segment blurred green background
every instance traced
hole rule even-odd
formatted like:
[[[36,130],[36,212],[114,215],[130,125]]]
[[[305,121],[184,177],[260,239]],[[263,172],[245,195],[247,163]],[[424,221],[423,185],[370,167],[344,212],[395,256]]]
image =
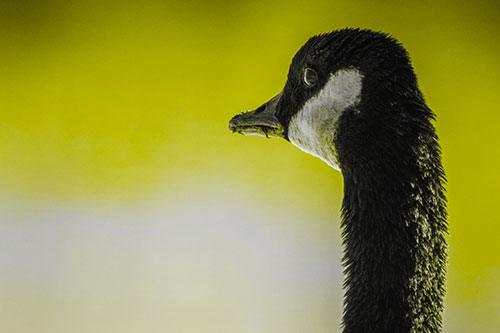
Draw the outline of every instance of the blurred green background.
[[[497,332],[500,328],[500,258],[498,206],[500,150],[498,99],[500,88],[500,4],[496,1],[221,1],[126,1],[0,0],[0,332],[338,332],[341,315],[342,283],[339,213],[342,196],[342,175],[283,141],[233,135],[227,129],[227,121],[239,111],[255,108],[282,89],[292,56],[311,35],[344,27],[362,27],[389,32],[408,48],[428,105],[436,112],[446,172],[450,215],[449,262],[444,332]]]

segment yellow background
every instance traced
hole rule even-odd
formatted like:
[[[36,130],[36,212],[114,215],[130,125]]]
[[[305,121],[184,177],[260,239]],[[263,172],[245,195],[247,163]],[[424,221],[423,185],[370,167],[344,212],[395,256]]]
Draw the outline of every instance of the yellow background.
[[[342,194],[342,175],[283,141],[233,135],[227,129],[227,121],[239,111],[255,108],[282,89],[292,56],[311,35],[344,27],[362,27],[389,32],[408,48],[428,105],[435,111],[446,172],[450,215],[449,262],[444,332],[497,332],[500,328],[500,258],[498,204],[499,175],[500,5],[495,1],[127,1],[0,0],[0,332],[337,332],[341,318],[342,284],[339,216]]]

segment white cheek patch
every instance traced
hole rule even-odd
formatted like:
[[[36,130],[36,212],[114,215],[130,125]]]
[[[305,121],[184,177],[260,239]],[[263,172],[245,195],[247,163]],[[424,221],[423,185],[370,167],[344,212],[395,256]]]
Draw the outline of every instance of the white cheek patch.
[[[358,105],[361,99],[362,82],[363,76],[359,69],[352,68],[350,69],[342,69],[331,75],[328,81],[318,94],[307,100],[302,109],[293,116],[290,121],[288,131],[288,137],[291,142],[300,149],[310,154],[319,158],[335,169],[340,170],[338,165],[337,156],[333,140],[335,135],[338,120],[343,111],[350,107]]]

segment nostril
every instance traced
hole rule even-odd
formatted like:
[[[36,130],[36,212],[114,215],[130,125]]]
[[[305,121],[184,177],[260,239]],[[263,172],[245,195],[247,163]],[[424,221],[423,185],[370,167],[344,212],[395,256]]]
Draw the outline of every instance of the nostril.
[[[263,112],[266,108],[266,104],[261,105],[259,108],[258,107],[255,111],[256,114],[259,113]]]

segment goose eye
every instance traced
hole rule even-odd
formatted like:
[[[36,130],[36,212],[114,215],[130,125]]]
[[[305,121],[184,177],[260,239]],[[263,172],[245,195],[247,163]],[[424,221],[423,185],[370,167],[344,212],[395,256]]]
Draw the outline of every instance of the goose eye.
[[[305,68],[303,76],[303,80],[306,85],[310,87],[315,85],[318,79],[318,75],[316,71],[312,69],[307,67],[308,68]]]

